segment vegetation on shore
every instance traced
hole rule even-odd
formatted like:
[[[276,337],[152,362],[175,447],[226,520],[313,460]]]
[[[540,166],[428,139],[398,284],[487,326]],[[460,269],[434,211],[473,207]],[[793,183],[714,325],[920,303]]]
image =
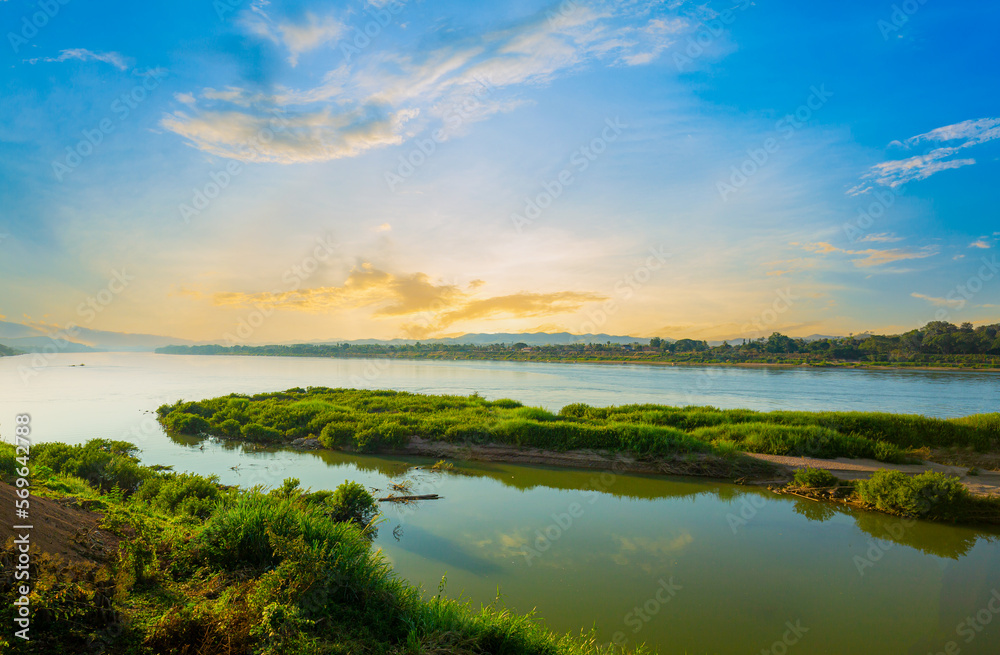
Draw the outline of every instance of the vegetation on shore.
[[[13,356],[17,355],[24,354],[22,351],[12,348],[3,344],[0,344],[0,357],[7,356]]]
[[[302,438],[315,438],[326,447],[369,452],[403,449],[412,437],[453,443],[502,444],[556,451],[589,449],[619,452],[646,459],[706,455],[738,463],[741,451],[776,455],[865,458],[896,463],[910,461],[910,451],[923,447],[968,449],[979,452],[1000,451],[1000,414],[985,414],[947,420],[910,415],[864,412],[818,412],[723,410],[712,407],[674,407],[648,404],[605,407],[571,404],[554,413],[509,399],[487,400],[479,396],[426,395],[385,390],[336,389],[314,387],[248,396],[238,394],[197,401],[180,401],[157,408],[159,419],[168,430],[187,435],[208,435],[229,439],[278,444]]]
[[[779,491],[820,500],[831,500],[845,504],[911,518],[966,523],[983,523],[1000,524],[1000,498],[975,497],[954,477],[931,471],[913,476],[894,470],[877,470],[869,479],[853,481],[840,480],[824,469],[804,468],[795,471],[792,482]]]
[[[219,654],[298,655],[328,653],[492,653],[566,655],[608,652],[591,634],[558,637],[530,618],[511,614],[497,601],[480,608],[444,597],[442,588],[430,601],[422,599],[420,590],[395,577],[385,559],[369,545],[374,501],[363,487],[349,482],[332,492],[302,490],[292,478],[277,490],[226,488],[213,477],[174,473],[139,465],[134,445],[97,439],[80,447],[48,442],[32,448],[32,512],[44,506],[83,507],[104,515],[98,533],[118,544],[110,553],[90,547],[102,540],[91,532],[82,539],[78,556],[72,562],[33,550],[31,564],[32,641],[24,644],[5,631],[0,637],[2,652],[55,653],[99,652],[126,655],[215,653]],[[0,491],[12,483],[19,466],[12,446],[0,443]],[[18,591],[12,576],[2,576],[0,590],[7,625],[12,625]],[[12,571],[17,552],[11,538],[0,551],[5,571]]]
[[[311,357],[529,361],[560,362],[616,362],[682,364],[776,365],[967,368],[1000,368],[1000,324],[973,327],[969,322],[958,326],[946,322],[936,321],[901,335],[860,335],[841,338],[824,338],[807,341],[775,333],[766,338],[742,339],[742,343],[711,346],[705,341],[683,339],[676,341],[654,338],[645,343],[623,344],[580,343],[559,345],[529,346],[523,343],[481,345],[428,343],[397,345],[373,344],[309,344],[254,346],[166,346],[155,351],[164,354],[213,355],[300,356]]]

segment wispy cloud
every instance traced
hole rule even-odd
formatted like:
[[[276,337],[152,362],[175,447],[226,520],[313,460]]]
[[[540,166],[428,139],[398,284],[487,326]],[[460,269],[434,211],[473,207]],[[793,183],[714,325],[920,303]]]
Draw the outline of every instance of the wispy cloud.
[[[881,233],[877,234],[869,234],[860,239],[859,242],[868,242],[885,243],[898,242],[903,240],[903,238],[890,233]]]
[[[320,17],[308,12],[299,24],[285,20],[276,22],[271,20],[262,7],[256,7],[246,18],[245,25],[250,32],[268,39],[277,44],[283,45],[289,52],[288,62],[292,67],[296,66],[300,55],[324,44],[338,40],[344,33],[346,29],[344,24],[331,16]]]
[[[34,58],[26,61],[32,64],[40,62],[61,62],[69,60],[96,61],[107,63],[123,71],[127,70],[130,65],[130,59],[116,52],[95,52],[85,49],[69,49],[67,50],[62,50],[59,56],[55,57]]]
[[[890,160],[873,165],[862,177],[863,183],[853,188],[849,193],[854,194],[865,192],[871,188],[869,183],[896,188],[910,182],[925,179],[941,171],[955,169],[975,164],[975,159],[953,157],[959,152],[967,148],[985,143],[1000,138],[1000,118],[983,118],[941,127],[909,138],[902,142],[894,141],[891,145],[900,146],[907,149],[926,144],[951,144],[931,149],[923,154],[895,160]]]
[[[964,306],[965,300],[961,298],[949,299],[950,298],[934,297],[914,292],[910,294],[912,297],[924,300],[933,306],[944,307],[953,307],[958,308]]]
[[[163,118],[162,126],[184,137],[196,148],[219,156],[255,162],[274,162],[286,164],[311,161],[324,161],[357,155],[372,148],[402,142],[402,126],[416,115],[414,111],[404,109],[392,114],[338,113],[326,110],[276,116],[265,111],[206,111],[190,115],[182,110]]]
[[[879,266],[905,260],[922,259],[936,255],[939,251],[930,245],[919,250],[903,249],[898,248],[890,249],[881,249],[851,250],[839,248],[825,242],[803,245],[806,250],[819,254],[827,254],[838,253],[850,256],[852,262],[856,267],[865,268]]]
[[[462,123],[467,125],[524,105],[519,89],[549,84],[556,78],[597,63],[613,66],[640,65],[654,61],[688,23],[684,16],[649,16],[650,8],[642,3],[626,3],[624,8],[610,2],[590,5],[568,2],[569,8],[467,39],[463,38],[406,53],[372,50],[329,71],[319,85],[301,90],[277,86],[269,93],[234,87],[219,90],[208,88],[181,96],[187,107],[163,118],[162,126],[185,137],[196,148],[227,157],[285,163],[326,160],[357,155],[371,148],[399,143],[424,131],[444,126],[457,107],[467,106],[469,97],[482,97],[484,87],[490,91],[489,102],[478,102],[475,112],[462,111]],[[296,65],[300,54],[340,37],[345,28],[340,20],[307,14],[304,24],[270,19],[262,6],[245,14],[244,23],[251,34],[284,45],[290,52],[289,63]],[[271,144],[260,144],[251,155],[237,147],[261,122],[268,111],[284,113],[293,127],[287,135]]]

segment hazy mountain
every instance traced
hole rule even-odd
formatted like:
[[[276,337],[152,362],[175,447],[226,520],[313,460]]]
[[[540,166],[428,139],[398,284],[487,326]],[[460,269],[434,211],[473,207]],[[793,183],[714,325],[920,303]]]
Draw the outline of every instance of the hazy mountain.
[[[134,352],[151,351],[164,345],[194,345],[196,342],[167,336],[103,331],[80,327],[76,329],[76,335],[67,340],[68,335],[58,332],[49,334],[35,327],[14,322],[0,321],[0,341],[13,348],[28,352],[51,352],[53,348],[60,352],[130,351]]]

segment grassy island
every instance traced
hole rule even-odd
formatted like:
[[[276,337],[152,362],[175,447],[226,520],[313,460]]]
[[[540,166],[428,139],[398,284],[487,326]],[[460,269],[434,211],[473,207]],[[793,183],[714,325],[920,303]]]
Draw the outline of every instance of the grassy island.
[[[237,394],[198,401],[181,401],[158,408],[159,419],[169,432],[271,444],[301,443],[305,439],[329,448],[365,452],[405,452],[416,442],[466,447],[506,445],[515,449],[539,449],[546,452],[597,451],[610,457],[624,455],[641,467],[631,469],[752,479],[775,478],[774,468],[743,453],[801,457],[869,459],[887,463],[918,463],[930,455],[987,459],[1000,451],[1000,414],[984,414],[954,419],[867,412],[817,412],[722,410],[712,407],[674,407],[648,404],[605,407],[571,404],[555,413],[508,399],[488,400],[479,396],[427,395],[393,391],[313,387],[247,396]],[[1000,502],[971,498],[964,488],[952,493],[953,484],[939,473],[913,493],[926,497],[940,488],[949,501],[944,505],[933,504],[913,514],[937,519],[1000,522]],[[903,487],[903,479],[893,476],[868,494],[866,485],[848,485],[857,502],[874,509],[907,513],[914,503],[904,500],[883,502],[880,497]]]

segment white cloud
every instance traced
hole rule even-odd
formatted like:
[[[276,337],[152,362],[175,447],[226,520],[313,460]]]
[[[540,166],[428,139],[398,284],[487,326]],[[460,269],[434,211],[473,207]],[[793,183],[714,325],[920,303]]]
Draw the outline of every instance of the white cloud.
[[[965,143],[958,146],[961,148],[981,144],[1000,137],[1000,118],[985,118],[976,120],[969,120],[959,123],[938,128],[910,138],[905,142],[908,147],[925,142],[944,142],[964,139]]]
[[[1000,118],[985,118],[976,120],[969,120],[935,129],[909,138],[902,143],[893,140],[889,146],[901,146],[909,148],[923,144],[942,143],[952,144],[931,149],[923,154],[904,159],[887,161],[874,165],[862,176],[862,180],[871,181],[880,185],[895,188],[910,182],[925,179],[941,171],[955,169],[975,164],[977,160],[970,158],[951,158],[964,149],[1000,138]],[[848,193],[854,195],[870,190],[870,186],[863,183],[851,189]]]
[[[77,60],[86,61],[93,60],[107,63],[123,71],[128,69],[130,60],[119,53],[113,52],[98,53],[85,49],[70,49],[66,50],[62,50],[58,57],[33,58],[27,61],[32,64],[40,62],[61,62],[73,59]]]
[[[288,62],[293,67],[297,65],[300,54],[310,51],[326,43],[339,39],[346,29],[343,23],[330,16],[320,17],[307,12],[303,21],[299,23],[289,21],[273,22],[259,5],[252,11],[258,15],[247,19],[246,26],[253,33],[266,38],[277,44],[283,45],[289,52]]]
[[[390,52],[376,47],[328,72],[318,85],[301,90],[277,86],[268,93],[233,87],[201,90],[196,104],[165,117],[161,125],[183,136],[196,148],[222,155],[260,161],[316,161],[356,155],[374,147],[398,143],[428,129],[444,128],[445,139],[479,121],[524,105],[527,101],[517,95],[523,87],[547,85],[557,78],[597,62],[607,65],[637,65],[652,62],[689,23],[682,16],[648,18],[651,8],[647,3],[567,4],[565,9],[536,16],[533,20],[466,39],[460,39],[411,53]],[[290,64],[295,65],[300,54],[338,37],[348,29],[339,20],[307,14],[304,24],[271,19],[262,5],[244,15],[244,26],[254,34],[288,47]],[[291,133],[250,155],[242,146],[267,118],[263,110],[282,112],[294,124]],[[310,145],[308,139],[321,139]]]
[[[355,156],[372,148],[402,142],[402,126],[415,115],[411,109],[381,116],[370,116],[360,113],[337,113],[321,110],[313,112],[289,113],[272,115],[239,111],[202,112],[193,117],[180,110],[164,118],[161,124],[166,128],[184,137],[196,148],[219,156],[253,162],[291,163],[329,160]]]

